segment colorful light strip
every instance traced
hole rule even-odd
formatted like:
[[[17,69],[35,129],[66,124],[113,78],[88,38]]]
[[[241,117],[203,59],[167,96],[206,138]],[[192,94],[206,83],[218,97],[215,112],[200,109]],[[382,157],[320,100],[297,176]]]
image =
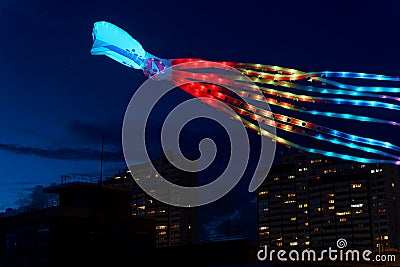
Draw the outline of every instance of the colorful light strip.
[[[265,98],[265,100],[258,94],[252,94],[247,91],[239,90],[233,92],[224,88],[224,86],[235,86],[239,87],[244,85],[233,82],[233,83],[226,79],[218,77],[219,86],[214,84],[211,86],[206,82],[217,82],[211,73],[209,76],[203,74],[199,75],[195,73],[189,75],[180,73],[180,78],[190,82],[191,86],[185,87],[185,91],[189,92],[195,88],[204,97],[211,97],[225,102],[239,115],[246,118],[250,118],[255,121],[289,132],[308,136],[319,140],[328,142],[337,145],[342,145],[354,149],[396,159],[396,161],[390,161],[394,163],[398,161],[400,157],[386,152],[369,147],[357,145],[356,142],[380,147],[399,152],[400,148],[388,142],[362,137],[355,135],[346,133],[294,118],[270,112],[245,103],[228,95],[234,93],[238,96],[255,100],[262,101],[272,104],[278,104],[275,99]],[[332,115],[334,116],[367,121],[394,124],[390,121],[381,120],[363,116],[336,113]],[[305,101],[315,103],[319,103],[320,98],[313,101],[311,96],[296,96]],[[268,88],[262,91],[267,92],[275,96],[285,92]],[[305,112],[299,106],[297,110],[292,108],[294,106],[284,102],[283,108],[290,108],[296,111]],[[295,100],[295,94],[289,93],[285,93],[286,99]],[[255,91],[257,90],[250,86],[245,86],[244,88]],[[322,115],[322,112],[316,111],[309,111],[318,115]],[[320,132],[320,133],[305,131],[303,128]],[[346,142],[340,139],[345,139],[352,142]],[[345,158],[353,157],[345,154]],[[331,116],[332,112],[326,112]],[[335,137],[330,137],[325,134],[327,134]],[[294,128],[293,124],[298,126]],[[249,128],[254,129],[254,127]]]
[[[241,116],[238,115],[231,118],[241,122],[248,128],[259,133],[261,135],[269,138],[277,142],[287,146],[296,148],[300,150],[319,154],[324,155],[328,157],[333,157],[340,158],[346,160],[350,160],[362,163],[370,163],[391,164],[400,165],[400,160],[392,160],[382,159],[366,158],[357,156],[353,156],[345,154],[329,151],[302,146],[287,140],[261,128]],[[182,89],[196,97],[209,97],[215,99],[213,96],[209,96],[205,93],[200,90],[193,91],[193,89],[190,89],[188,84],[181,86]],[[215,102],[207,102],[207,104],[213,106],[222,112],[226,111],[219,109],[219,107],[215,105]],[[364,151],[371,153],[375,153],[378,151],[370,148],[365,148]],[[359,149],[359,147],[354,144],[350,148]],[[190,85],[196,87],[200,84],[194,84]],[[380,154],[386,156],[390,154],[385,153]],[[390,155],[397,159],[400,158],[392,155]],[[230,112],[225,114],[231,116]]]

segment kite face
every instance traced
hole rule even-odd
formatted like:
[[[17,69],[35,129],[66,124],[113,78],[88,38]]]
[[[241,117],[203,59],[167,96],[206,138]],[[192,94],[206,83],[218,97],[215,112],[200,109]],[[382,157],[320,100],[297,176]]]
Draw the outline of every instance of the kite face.
[[[359,81],[366,80],[400,82],[400,77],[350,72],[305,72],[289,68],[268,65],[231,62],[218,62],[228,68],[234,68],[248,77],[257,86],[246,81],[239,74],[230,76],[200,73],[186,69],[179,69],[173,72],[169,77],[172,82],[180,83],[180,88],[195,97],[204,97],[224,102],[232,108],[237,114],[234,119],[241,121],[246,127],[283,145],[296,148],[303,151],[364,163],[387,163],[400,165],[400,147],[388,141],[375,139],[356,132],[350,133],[340,129],[340,123],[330,127],[317,123],[308,117],[316,116],[323,118],[325,122],[334,119],[340,119],[344,121],[358,121],[371,124],[398,127],[400,123],[391,119],[374,117],[375,113],[370,111],[364,115],[359,112],[363,108],[377,109],[391,111],[398,111],[400,98],[395,94],[400,92],[400,88],[396,87],[374,86],[362,86],[358,84],[348,84],[338,81],[348,79]],[[162,59],[150,54],[143,49],[140,43],[123,30],[107,22],[96,22],[93,31],[93,46],[91,51],[92,55],[105,55],[122,64],[134,69],[141,69],[147,77],[152,77],[156,74],[163,73],[167,68],[184,63],[201,62],[206,64],[211,61],[186,58],[178,59]],[[326,143],[330,145],[333,149],[327,150],[302,144],[297,141],[300,136]],[[268,125],[291,136],[286,138],[265,131],[256,124]],[[277,109],[274,112],[261,108],[256,104],[249,104],[242,100],[263,101]],[[354,108],[358,109],[353,113],[342,113],[340,107]],[[227,91],[226,86],[233,88]],[[183,86],[182,81],[187,81]]]

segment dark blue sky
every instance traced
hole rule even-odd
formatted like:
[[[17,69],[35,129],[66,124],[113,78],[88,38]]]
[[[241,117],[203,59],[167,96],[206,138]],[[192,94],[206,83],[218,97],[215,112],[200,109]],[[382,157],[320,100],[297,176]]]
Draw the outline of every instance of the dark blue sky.
[[[72,172],[99,175],[101,134],[105,132],[105,174],[110,175],[125,167],[121,152],[121,127],[125,110],[135,89],[146,79],[141,72],[127,68],[105,57],[91,56],[90,49],[92,44],[91,33],[94,21],[104,20],[114,23],[133,35],[151,53],[163,58],[178,58],[191,57],[213,60],[261,63],[295,68],[307,71],[337,70],[399,75],[399,33],[400,1],[394,1],[240,1],[131,1],[23,0],[3,0],[0,4],[1,53],[0,58],[0,211],[12,206],[19,197],[37,184],[46,184],[59,181],[61,174]],[[245,223],[248,216],[256,216],[236,212],[254,203],[255,194],[246,193],[247,185],[238,188],[234,196],[209,207],[215,214],[224,209],[216,220],[222,225],[234,220],[241,220]],[[183,93],[178,93],[176,99],[189,97]]]

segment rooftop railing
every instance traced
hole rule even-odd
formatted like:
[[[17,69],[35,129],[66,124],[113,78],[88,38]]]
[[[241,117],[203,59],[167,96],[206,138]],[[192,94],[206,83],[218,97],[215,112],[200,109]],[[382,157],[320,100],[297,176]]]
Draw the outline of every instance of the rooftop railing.
[[[95,184],[99,184],[100,180],[101,179],[97,176],[89,175],[85,174],[69,173],[71,174],[66,174],[61,176],[61,184],[71,183],[78,182]]]

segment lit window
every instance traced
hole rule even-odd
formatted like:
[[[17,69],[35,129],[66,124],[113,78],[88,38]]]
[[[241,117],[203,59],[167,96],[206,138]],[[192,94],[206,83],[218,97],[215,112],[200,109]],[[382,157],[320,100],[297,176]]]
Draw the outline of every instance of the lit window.
[[[324,174],[331,173],[335,173],[336,171],[336,169],[326,169],[325,171],[324,169]]]
[[[329,206],[328,209],[330,210],[334,210],[335,208],[335,206]]]
[[[345,218],[340,218],[340,222],[344,222],[348,220]]]
[[[296,241],[292,242],[290,242],[290,246],[297,246],[298,244],[298,242]]]
[[[282,247],[282,242],[278,242],[280,243],[276,243],[277,247]]]
[[[291,221],[296,221],[298,219],[295,217],[290,218]]]
[[[363,207],[363,203],[358,203],[356,204],[351,204],[351,207],[354,208],[358,208]]]
[[[347,211],[343,212],[336,212],[336,215],[341,216],[345,215],[349,215],[352,213],[350,211]]]
[[[263,195],[268,194],[268,190],[264,190],[266,191],[261,191],[260,190],[259,195]]]
[[[297,201],[295,200],[286,200],[284,203],[287,204],[294,203]]]
[[[168,227],[165,225],[158,225],[157,224],[156,229],[160,230],[161,229],[165,229]]]
[[[328,201],[328,203],[332,203],[331,204],[336,202],[332,199]]]
[[[361,183],[356,183],[358,184],[351,184],[350,187],[353,188],[358,188],[362,187]]]
[[[304,225],[307,226],[310,224],[307,222],[305,222]]]
[[[305,245],[309,245],[311,243],[309,241],[305,241]]]
[[[261,232],[260,231],[259,236],[268,236],[269,234],[268,230],[267,232]]]
[[[276,177],[272,180],[277,181],[279,181],[280,178],[278,177]]]
[[[297,195],[294,193],[290,193],[286,196],[291,197],[295,197]]]
[[[288,179],[294,179],[295,177],[295,175],[290,175],[289,174]]]
[[[395,187],[395,183],[393,181],[391,184],[392,189],[393,188]]]

